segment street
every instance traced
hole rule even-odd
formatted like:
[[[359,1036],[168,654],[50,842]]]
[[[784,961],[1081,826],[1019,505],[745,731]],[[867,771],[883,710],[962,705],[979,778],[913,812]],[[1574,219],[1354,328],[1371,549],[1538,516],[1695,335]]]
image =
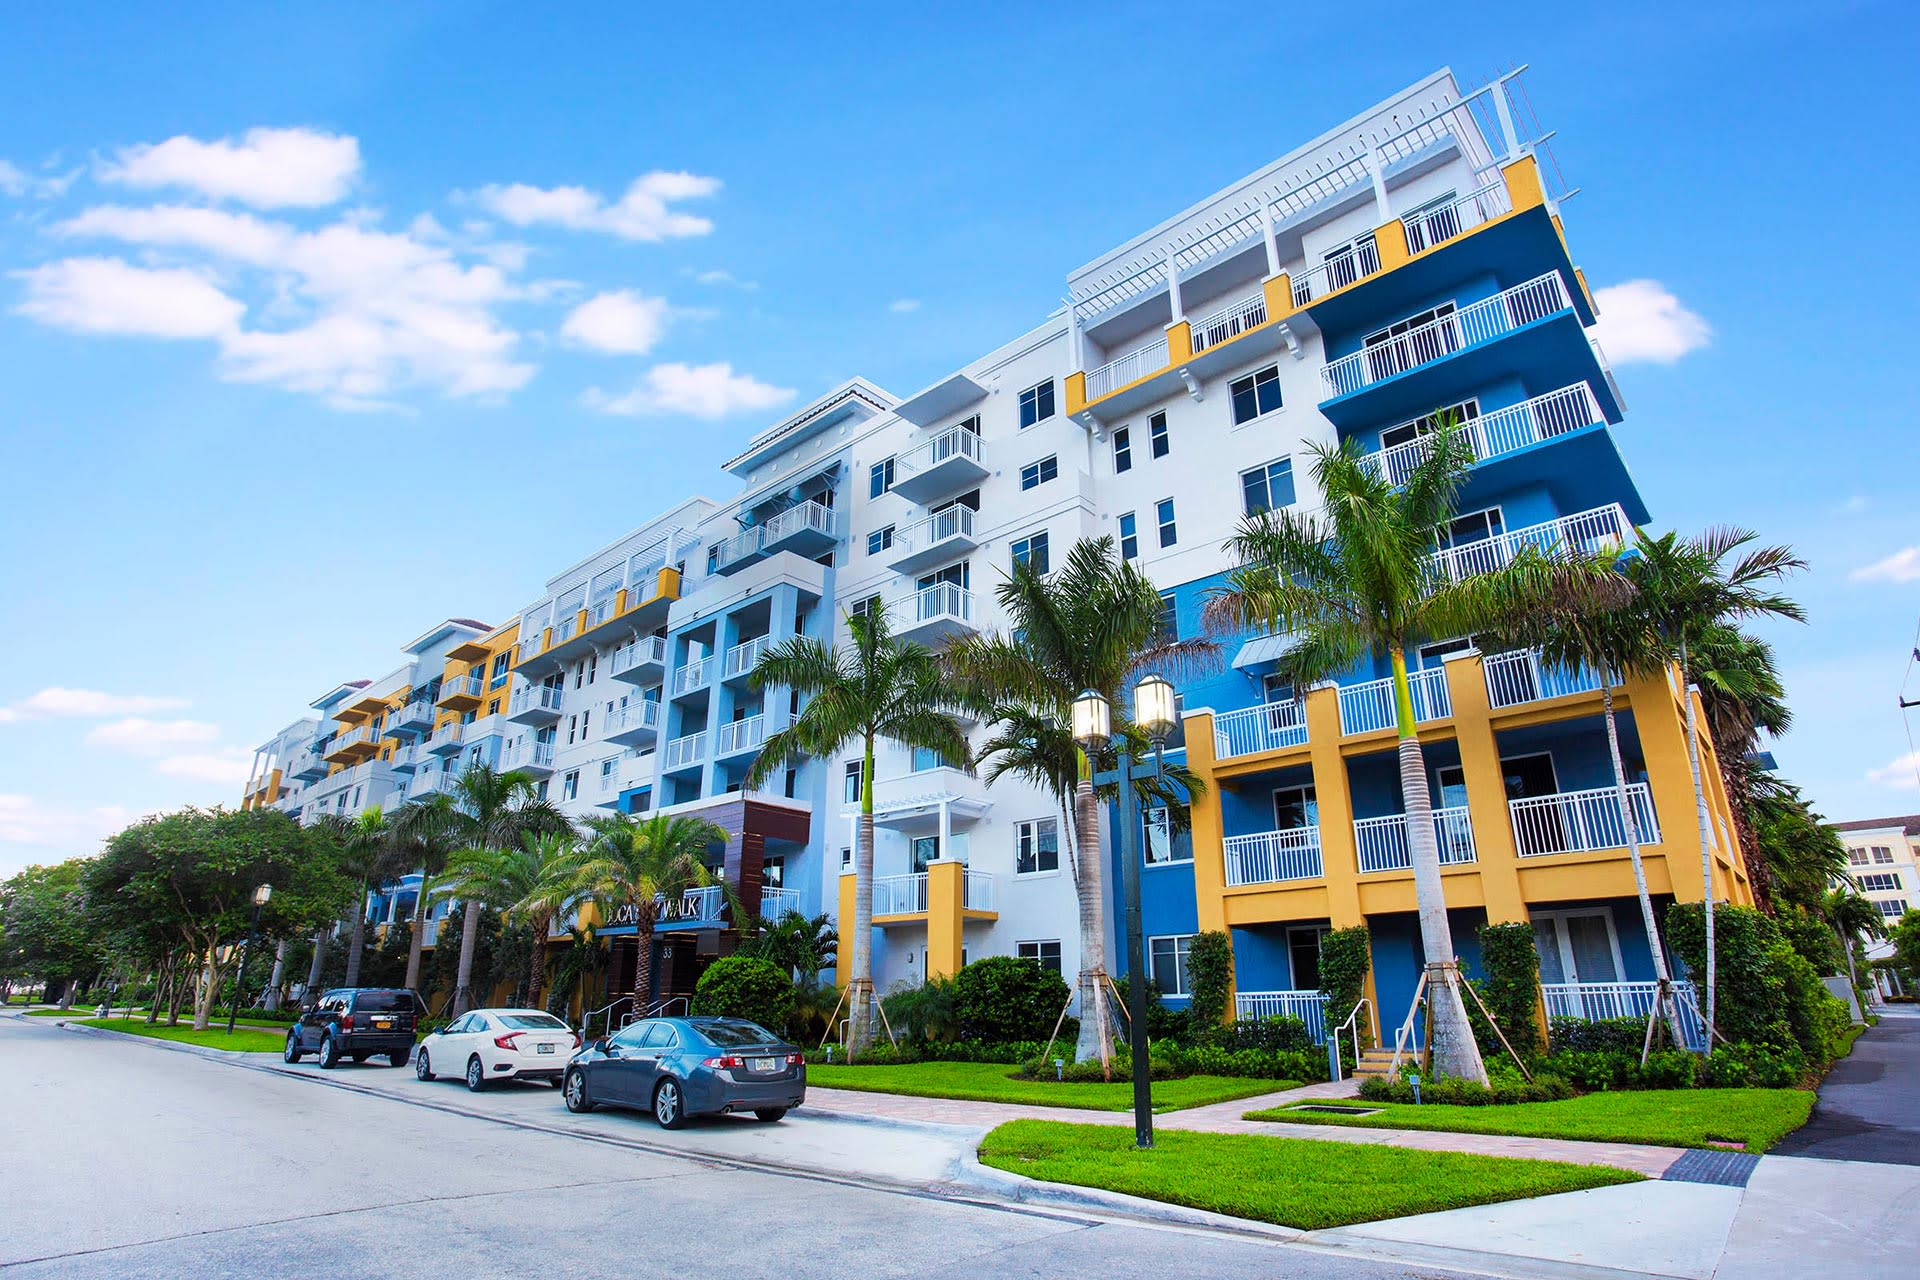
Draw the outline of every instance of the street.
[[[1411,1269],[1220,1233],[1108,1221],[1086,1213],[991,1204],[942,1184],[953,1160],[945,1145],[872,1125],[798,1114],[773,1127],[742,1120],[709,1121],[670,1135],[637,1114],[568,1115],[549,1089],[516,1086],[475,1096],[453,1083],[422,1084],[398,1069],[346,1068],[321,1080],[242,1066],[113,1036],[61,1030],[46,1020],[0,1017],[0,1091],[8,1111],[0,1136],[0,1265],[23,1277],[316,1275],[499,1274],[524,1270],[559,1276],[673,1272],[784,1277],[867,1275],[1100,1277],[1434,1277],[1432,1266]],[[858,1154],[870,1181],[736,1164],[744,1158],[826,1167],[840,1150]]]

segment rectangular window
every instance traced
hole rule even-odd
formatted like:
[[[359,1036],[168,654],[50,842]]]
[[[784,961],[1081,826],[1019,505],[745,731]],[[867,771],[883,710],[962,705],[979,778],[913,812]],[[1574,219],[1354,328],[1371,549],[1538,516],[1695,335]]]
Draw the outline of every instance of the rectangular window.
[[[852,760],[845,763],[843,778],[843,801],[850,806],[859,804],[861,797],[862,774],[863,760]]]
[[[1149,945],[1151,976],[1164,996],[1185,996],[1190,994],[1188,960],[1191,942],[1194,935],[1174,935],[1150,938]]]
[[[1902,887],[1900,876],[1896,873],[1868,873],[1856,877],[1859,888],[1863,891],[1899,891]]]
[[[869,533],[867,543],[867,552],[870,556],[879,554],[893,546],[895,531],[895,526],[889,525]]]
[[[1050,455],[1042,459],[1024,466],[1021,471],[1021,490],[1030,490],[1057,478],[1057,455]]]
[[[1250,516],[1281,507],[1292,505],[1296,499],[1291,462],[1290,458],[1281,458],[1241,473],[1241,481],[1244,514]]]
[[[911,753],[910,772],[921,772],[941,767],[944,763],[939,753],[924,747],[913,747]]]
[[[1904,899],[1875,900],[1875,903],[1884,919],[1900,920],[1906,914],[1907,905]]]
[[[1121,515],[1118,520],[1120,553],[1124,561],[1130,561],[1138,556],[1137,520],[1134,512],[1128,512]]]
[[[1053,379],[1049,379],[1020,393],[1020,428],[1025,429],[1054,415],[1055,407]]]
[[[1877,864],[1891,864],[1895,861],[1891,847],[1882,846],[1872,846],[1873,861]]]
[[[857,601],[850,607],[849,612],[854,615],[865,616],[880,606],[881,602],[879,595],[873,595]]]
[[[1175,596],[1171,591],[1160,595],[1160,610],[1155,639],[1157,643],[1171,643],[1178,639],[1179,631],[1177,604]]]
[[[1112,436],[1113,464],[1115,474],[1121,474],[1130,470],[1132,465],[1130,442],[1130,428],[1120,427],[1114,430]]]
[[[1171,497],[1159,501],[1156,506],[1159,546],[1163,548],[1174,546],[1177,541],[1177,533],[1174,502]]]
[[[1037,574],[1049,573],[1048,536],[1045,531],[1041,531],[1013,541],[1011,545],[1011,560],[1016,565],[1029,565]]]
[[[1035,874],[1059,871],[1058,819],[1049,817],[1016,824],[1016,874]]]
[[[843,869],[851,867],[852,863],[852,854],[853,852],[851,847],[842,847],[840,851],[840,864]]]
[[[569,801],[576,799],[578,794],[579,771],[573,771],[566,774],[563,779],[562,800]]]
[[[1018,958],[1031,960],[1055,974],[1061,973],[1061,945],[1059,940],[1041,940],[1039,941],[1022,941],[1017,943]]]
[[[1238,426],[1283,407],[1277,366],[1270,366],[1233,381],[1230,385],[1232,424]]]
[[[1142,814],[1144,860],[1149,866],[1192,861],[1191,843],[1176,840],[1169,810],[1164,805],[1146,809]]]
[[[895,470],[895,459],[890,457],[883,461],[872,465],[870,469],[870,498],[877,498],[890,490],[894,486]]]
[[[1170,444],[1166,412],[1156,412],[1149,418],[1151,456],[1156,459],[1166,457],[1170,451]]]

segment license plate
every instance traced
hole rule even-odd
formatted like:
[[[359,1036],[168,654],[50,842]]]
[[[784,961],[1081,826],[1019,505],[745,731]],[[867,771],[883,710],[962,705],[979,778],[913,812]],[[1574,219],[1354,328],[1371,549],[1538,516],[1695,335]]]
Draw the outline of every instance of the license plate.
[[[555,1046],[551,1043],[541,1043],[537,1045],[537,1054],[553,1054],[555,1051]]]
[[[376,1020],[374,1026],[378,1029],[383,1030],[390,1029],[392,1025],[391,1020]]]
[[[767,1058],[754,1058],[749,1060],[749,1069],[758,1073],[771,1073],[779,1070],[779,1059],[769,1057]]]

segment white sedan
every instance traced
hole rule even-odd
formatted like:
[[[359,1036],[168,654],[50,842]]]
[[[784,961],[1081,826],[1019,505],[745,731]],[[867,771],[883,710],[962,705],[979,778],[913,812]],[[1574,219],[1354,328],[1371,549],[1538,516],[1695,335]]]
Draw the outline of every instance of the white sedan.
[[[469,1089],[478,1092],[497,1079],[543,1080],[558,1088],[569,1058],[581,1042],[567,1024],[549,1013],[528,1009],[481,1009],[466,1013],[422,1041],[415,1051],[416,1077],[428,1082],[442,1075],[463,1077]]]

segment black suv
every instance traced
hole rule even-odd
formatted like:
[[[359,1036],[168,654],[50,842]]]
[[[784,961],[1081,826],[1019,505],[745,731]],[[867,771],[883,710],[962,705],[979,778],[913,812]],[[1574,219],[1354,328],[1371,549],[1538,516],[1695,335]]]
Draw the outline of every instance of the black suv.
[[[408,989],[378,988],[345,988],[326,991],[317,1001],[303,1011],[299,1021],[289,1029],[282,1055],[287,1063],[296,1063],[307,1053],[316,1052],[321,1068],[333,1068],[345,1056],[359,1063],[383,1053],[393,1067],[405,1066],[413,1047],[418,1016],[424,1007],[417,994]]]

